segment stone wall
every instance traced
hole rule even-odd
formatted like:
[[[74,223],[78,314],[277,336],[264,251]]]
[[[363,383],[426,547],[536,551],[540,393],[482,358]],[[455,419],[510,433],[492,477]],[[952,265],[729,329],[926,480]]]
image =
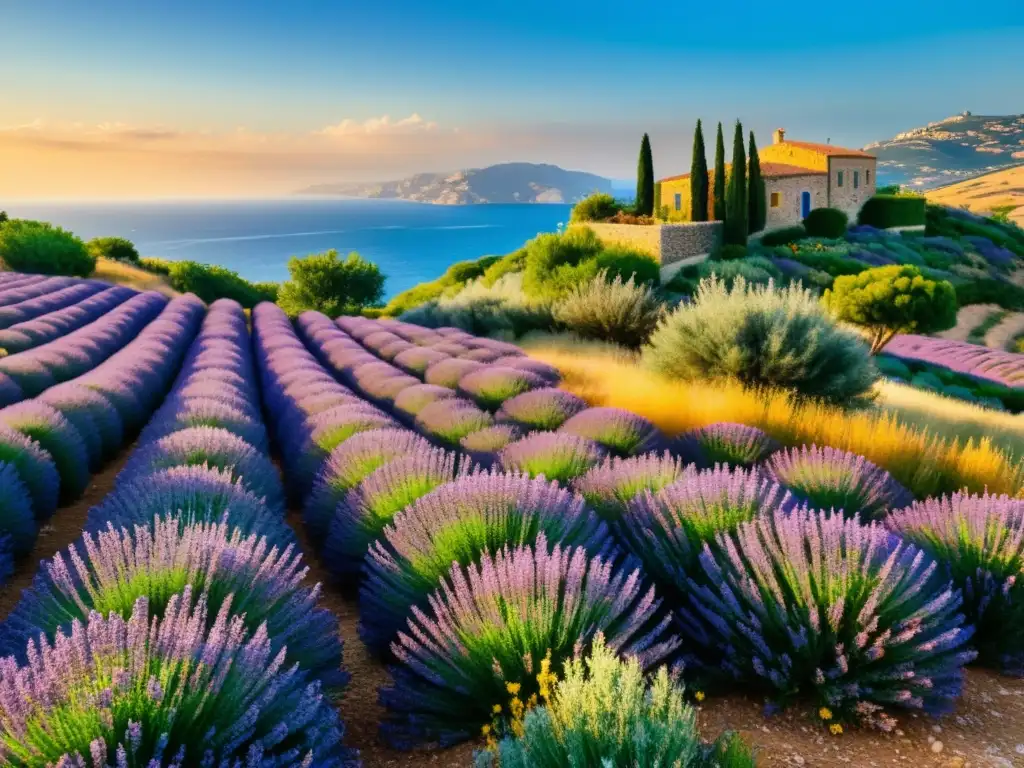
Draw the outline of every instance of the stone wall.
[[[665,224],[660,226],[660,261],[663,266],[672,264],[693,257],[709,254],[721,245],[723,237],[723,223],[718,221],[695,222],[676,224]]]
[[[637,249],[652,255],[664,266],[689,258],[708,254],[721,244],[723,235],[721,222],[711,222],[644,225],[587,223],[603,242]]]
[[[831,158],[829,174],[830,190],[830,206],[842,210],[847,213],[851,223],[855,223],[857,215],[865,202],[876,193],[876,160],[867,158],[835,157]],[[843,186],[839,186],[839,171],[843,172]],[[857,177],[857,186],[855,187],[855,173]]]
[[[618,245],[643,251],[656,258],[660,257],[661,234],[660,233],[661,225],[642,225],[589,222],[585,225],[590,227],[604,243]]]
[[[801,214],[801,200],[802,192],[807,191],[811,193],[811,209],[827,207],[828,203],[827,175],[821,174],[810,174],[806,176],[789,176],[765,179],[766,193],[766,230],[770,230],[800,224],[803,218]],[[772,193],[778,193],[778,207],[771,207]]]

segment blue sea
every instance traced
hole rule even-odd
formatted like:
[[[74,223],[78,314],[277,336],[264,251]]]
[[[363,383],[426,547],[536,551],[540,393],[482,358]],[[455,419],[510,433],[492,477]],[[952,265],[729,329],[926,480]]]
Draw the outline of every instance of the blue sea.
[[[513,251],[538,233],[554,231],[569,219],[570,205],[544,204],[444,206],[396,201],[297,198],[280,200],[101,203],[95,202],[12,203],[3,205],[11,217],[45,220],[73,231],[82,238],[117,235],[133,240],[142,255],[223,265],[254,281],[287,279],[287,261],[291,257],[333,249],[343,254],[353,251],[378,264],[387,277],[385,288],[387,297],[440,275],[453,262]]]

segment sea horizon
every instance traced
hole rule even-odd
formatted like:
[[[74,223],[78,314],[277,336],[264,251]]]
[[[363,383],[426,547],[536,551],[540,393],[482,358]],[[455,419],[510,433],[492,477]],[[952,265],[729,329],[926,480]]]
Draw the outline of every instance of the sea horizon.
[[[388,278],[384,289],[388,298],[421,282],[437,278],[454,262],[511,252],[539,233],[555,231],[568,222],[571,205],[552,203],[488,203],[464,205],[440,205],[414,201],[296,195],[284,197],[250,198],[0,201],[11,217],[44,220],[73,231],[78,237],[121,236],[133,241],[143,256],[193,261],[224,266],[253,281],[287,280],[287,259],[333,248],[343,255],[354,251],[377,264]]]

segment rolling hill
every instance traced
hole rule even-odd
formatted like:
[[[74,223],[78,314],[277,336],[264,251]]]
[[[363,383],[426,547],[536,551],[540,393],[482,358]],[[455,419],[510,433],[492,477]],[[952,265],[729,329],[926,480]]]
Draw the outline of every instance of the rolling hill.
[[[1024,163],[1024,114],[1001,116],[983,116],[965,112],[955,116],[898,134],[891,139],[870,144],[863,148],[878,157],[879,183],[909,185],[927,189]]]
[[[996,209],[1009,206],[1015,206],[1008,216],[1020,226],[1024,226],[1024,164],[989,173],[956,183],[931,190],[926,193],[928,201],[952,207],[966,207],[975,213],[986,214]]]

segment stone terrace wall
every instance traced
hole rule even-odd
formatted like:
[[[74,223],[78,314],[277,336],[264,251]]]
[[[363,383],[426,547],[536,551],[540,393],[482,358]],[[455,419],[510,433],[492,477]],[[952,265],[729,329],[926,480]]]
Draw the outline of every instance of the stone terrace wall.
[[[722,244],[723,236],[723,222],[713,221],[661,225],[660,262],[664,266],[695,257],[709,254]]]
[[[687,259],[708,254],[721,244],[723,226],[721,222],[688,223],[644,225],[598,223],[587,223],[603,242],[642,250],[658,259],[663,266],[668,265]]]

